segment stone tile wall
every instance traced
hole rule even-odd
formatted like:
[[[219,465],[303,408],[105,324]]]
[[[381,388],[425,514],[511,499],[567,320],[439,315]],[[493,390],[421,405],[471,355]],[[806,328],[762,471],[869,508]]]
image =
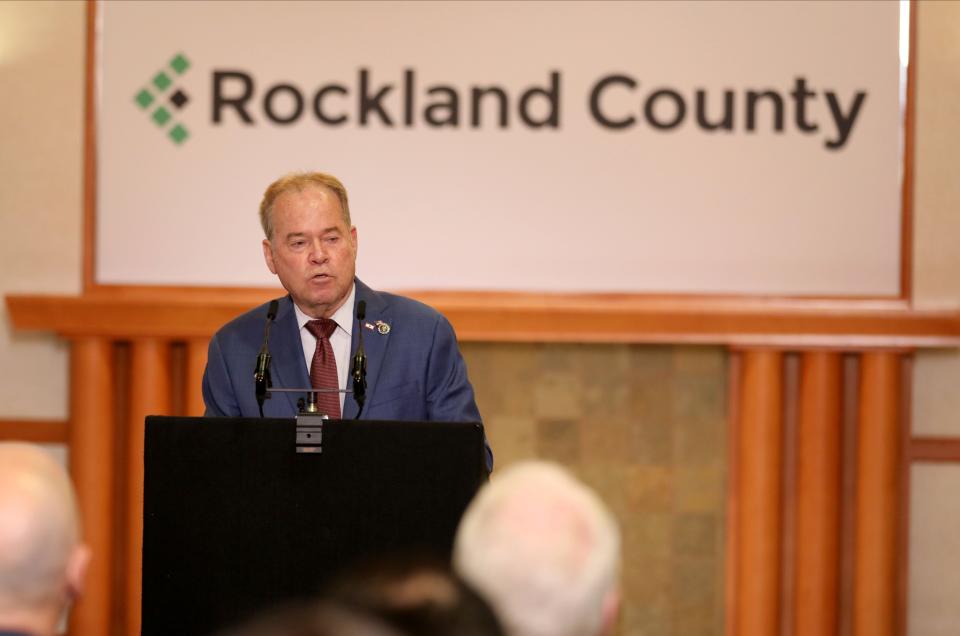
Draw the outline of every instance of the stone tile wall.
[[[706,347],[569,344],[508,344],[466,343],[462,346],[498,468],[526,458],[544,458],[562,463],[599,492],[620,521],[624,542],[623,584],[624,601],[618,634],[653,636],[722,634],[726,458],[727,357],[723,349]]]

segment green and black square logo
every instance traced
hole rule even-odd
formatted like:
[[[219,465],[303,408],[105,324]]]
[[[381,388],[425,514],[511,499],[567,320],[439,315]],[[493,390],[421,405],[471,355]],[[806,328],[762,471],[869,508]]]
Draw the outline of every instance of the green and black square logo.
[[[134,97],[135,104],[148,115],[150,120],[170,138],[175,144],[180,145],[189,138],[190,133],[182,123],[176,120],[176,116],[190,101],[188,94],[181,88],[177,87],[174,82],[190,68],[190,61],[182,53],[176,55],[163,70],[158,71]]]

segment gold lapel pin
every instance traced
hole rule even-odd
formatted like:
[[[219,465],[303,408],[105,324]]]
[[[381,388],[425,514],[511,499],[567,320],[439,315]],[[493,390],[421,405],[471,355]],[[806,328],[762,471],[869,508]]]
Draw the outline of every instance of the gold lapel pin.
[[[380,320],[379,319],[376,323],[377,330],[381,335],[385,335],[389,333],[391,328],[389,324]]]

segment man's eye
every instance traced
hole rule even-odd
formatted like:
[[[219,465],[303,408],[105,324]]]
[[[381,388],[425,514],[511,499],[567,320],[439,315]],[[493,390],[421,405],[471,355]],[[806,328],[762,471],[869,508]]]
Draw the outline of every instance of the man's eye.
[[[337,242],[340,238],[336,236],[330,236],[332,237],[327,237],[326,240],[327,242],[332,244]]]
[[[301,240],[297,240],[290,243],[291,247],[296,248],[300,248],[304,246],[305,245],[305,241]]]

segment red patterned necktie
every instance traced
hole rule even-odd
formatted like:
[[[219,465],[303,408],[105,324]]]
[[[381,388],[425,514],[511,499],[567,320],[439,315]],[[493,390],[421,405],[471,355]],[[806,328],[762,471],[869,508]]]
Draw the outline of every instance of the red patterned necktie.
[[[339,390],[339,378],[333,349],[329,339],[338,325],[334,320],[324,318],[307,321],[306,327],[317,339],[316,347],[310,369],[311,388]],[[333,419],[340,419],[341,415],[339,393],[330,391],[317,394],[317,405],[321,413],[327,415]]]

